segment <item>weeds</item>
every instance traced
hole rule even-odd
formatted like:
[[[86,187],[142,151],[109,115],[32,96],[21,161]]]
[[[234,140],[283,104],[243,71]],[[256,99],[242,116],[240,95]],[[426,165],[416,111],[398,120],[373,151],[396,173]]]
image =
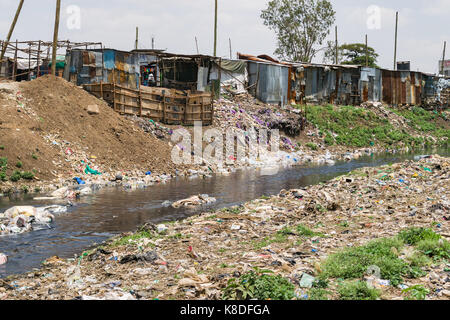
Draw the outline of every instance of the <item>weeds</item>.
[[[375,289],[369,288],[366,282],[362,281],[351,281],[353,282],[346,281],[348,282],[343,282],[339,285],[338,289],[338,293],[341,300],[375,300],[379,298],[380,294],[379,290]]]
[[[406,293],[407,295],[405,298],[405,300],[425,300],[426,296],[431,292],[422,285],[416,285],[414,286],[413,286],[403,290],[402,293]]]
[[[291,300],[294,296],[294,286],[289,280],[278,275],[268,274],[272,271],[255,269],[255,271],[251,271],[243,275],[238,279],[233,278],[229,280],[227,286],[223,291],[222,300],[248,300],[252,299],[263,300]]]

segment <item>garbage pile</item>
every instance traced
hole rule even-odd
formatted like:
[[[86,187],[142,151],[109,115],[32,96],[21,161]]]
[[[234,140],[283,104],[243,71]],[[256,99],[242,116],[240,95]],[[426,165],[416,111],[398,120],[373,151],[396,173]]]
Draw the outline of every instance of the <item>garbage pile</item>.
[[[151,119],[142,118],[135,115],[131,116],[127,116],[130,120],[135,122],[144,132],[152,134],[155,137],[159,139],[166,140],[170,140],[170,136],[173,134],[173,130]]]
[[[277,107],[272,109],[267,105],[259,105],[253,101],[241,100],[230,101],[222,98],[215,104],[215,116],[218,122],[218,126],[224,131],[231,127],[243,131],[247,137],[248,131],[252,128],[258,131],[261,129],[278,129],[282,132],[291,137],[297,137],[306,127],[306,119],[293,108],[289,107],[285,109]],[[291,150],[295,147],[287,136],[282,137],[282,147],[287,150]]]
[[[410,161],[376,168],[363,168],[325,183],[306,188],[282,191],[277,195],[254,200],[242,205],[206,213],[173,223],[157,226],[145,225],[135,233],[123,234],[103,244],[99,248],[83,253],[76,259],[65,260],[57,258],[48,259],[41,270],[6,279],[0,286],[0,295],[5,299],[114,299],[127,298],[151,300],[156,299],[220,299],[229,281],[257,268],[272,271],[274,275],[280,275],[295,286],[295,299],[313,299],[311,292],[321,275],[324,260],[338,250],[367,244],[371,240],[395,236],[402,230],[413,227],[431,228],[444,239],[450,240],[449,212],[450,208],[450,159],[437,156],[424,156],[417,162]],[[422,268],[425,274],[412,278],[404,277],[401,285],[395,286],[385,279],[370,281],[381,289],[381,299],[405,299],[404,289],[421,285],[428,289],[427,299],[448,299],[450,291],[448,279],[449,262],[444,260]],[[338,288],[340,281],[330,278],[325,290],[329,299],[339,299]],[[402,260],[406,252],[397,252]]]
[[[55,214],[67,212],[67,207],[55,205],[53,206],[41,207],[37,208],[32,206],[16,206],[11,208],[0,214],[0,235],[17,234],[28,232],[33,230],[35,225],[45,226],[55,221]]]

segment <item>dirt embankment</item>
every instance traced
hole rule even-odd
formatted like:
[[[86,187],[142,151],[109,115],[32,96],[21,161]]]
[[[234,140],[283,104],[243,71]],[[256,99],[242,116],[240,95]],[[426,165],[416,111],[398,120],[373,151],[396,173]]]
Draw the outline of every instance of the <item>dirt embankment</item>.
[[[36,177],[41,180],[51,180],[57,178],[69,179],[80,173],[81,160],[88,161],[92,167],[97,167],[100,172],[109,172],[139,170],[151,171],[157,173],[171,173],[176,170],[170,159],[170,148],[168,144],[146,133],[133,122],[115,112],[103,101],[96,98],[80,88],[60,78],[46,76],[33,81],[21,83],[0,83],[0,106],[2,115],[0,119],[0,157],[7,158],[6,176],[10,177],[14,170],[34,172]],[[94,113],[88,113],[88,106],[98,106]],[[0,182],[5,185],[11,182]]]

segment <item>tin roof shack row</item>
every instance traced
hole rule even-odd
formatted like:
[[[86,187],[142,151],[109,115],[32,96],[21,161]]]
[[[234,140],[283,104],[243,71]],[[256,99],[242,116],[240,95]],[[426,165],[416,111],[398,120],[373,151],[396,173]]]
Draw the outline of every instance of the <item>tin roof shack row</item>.
[[[213,66],[218,63],[213,57],[200,55],[179,55],[162,52],[161,50],[136,50],[128,52],[111,49],[101,49],[99,50],[71,50],[66,57],[67,65],[64,76],[67,80],[79,85],[101,83],[113,83],[131,89],[138,89],[142,86],[151,87],[161,87],[182,90],[189,90],[193,92],[211,92],[211,88],[220,76],[220,72],[216,75],[212,75]]]

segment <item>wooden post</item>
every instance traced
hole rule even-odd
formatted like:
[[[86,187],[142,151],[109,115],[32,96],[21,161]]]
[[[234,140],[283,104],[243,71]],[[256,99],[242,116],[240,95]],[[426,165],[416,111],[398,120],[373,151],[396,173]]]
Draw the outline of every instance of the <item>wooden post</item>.
[[[41,40],[39,40],[38,48],[37,59],[37,77],[35,78],[38,78],[40,74],[40,60],[41,44]]]
[[[55,23],[54,32],[53,44],[52,61],[52,75],[56,76],[56,64],[58,40],[59,23],[60,19],[60,14],[61,0],[57,0],[56,5]]]
[[[166,123],[166,105],[165,90],[162,90],[163,107],[163,117],[162,122]]]
[[[215,17],[214,34],[214,57],[218,56],[217,55],[217,29],[218,11],[218,0],[215,0]]]
[[[197,52],[197,54],[199,54],[199,50],[197,37],[195,37],[196,46]]]
[[[116,84],[115,77],[115,69],[113,69],[113,108],[116,112],[117,111],[116,98],[116,89],[115,82]]]
[[[140,117],[142,117],[142,97],[141,90],[141,86],[139,86],[139,103],[140,113]]]
[[[336,25],[335,30],[335,64],[338,65],[338,28]]]
[[[188,123],[187,122],[187,113],[189,112],[187,112],[189,104],[189,99],[190,95],[188,91],[186,98],[185,107],[184,118],[182,122],[184,124]]]
[[[18,80],[17,79],[17,64],[18,48],[18,40],[16,39],[15,53],[14,57],[14,61],[13,76],[14,81]]]
[[[136,28],[136,34],[135,47],[136,51],[138,48],[138,44],[139,30],[137,26]]]
[[[397,45],[398,23],[398,12],[396,12],[396,19],[395,36],[395,40],[394,57],[394,70],[397,70]]]
[[[28,63],[29,68],[28,71],[28,80],[31,80],[31,41],[29,44],[29,48]]]
[[[229,38],[229,43],[230,55],[230,59],[232,59],[232,49],[231,38]]]
[[[218,99],[220,99],[221,95],[221,74],[222,68],[221,66],[222,58],[220,58],[219,61],[218,75],[219,79],[219,90]]]
[[[366,67],[368,67],[368,37],[366,33],[365,40],[365,48],[366,58],[365,56],[366,62]]]
[[[20,0],[19,6],[18,7],[16,11],[16,13],[7,36],[6,40],[3,44],[3,45],[0,57],[0,61],[2,61],[4,57],[4,55],[8,45],[13,32],[19,16],[24,2],[24,0]]]
[[[442,60],[441,74],[444,75],[444,66],[445,62],[446,46],[446,41],[444,41],[443,57]]]

